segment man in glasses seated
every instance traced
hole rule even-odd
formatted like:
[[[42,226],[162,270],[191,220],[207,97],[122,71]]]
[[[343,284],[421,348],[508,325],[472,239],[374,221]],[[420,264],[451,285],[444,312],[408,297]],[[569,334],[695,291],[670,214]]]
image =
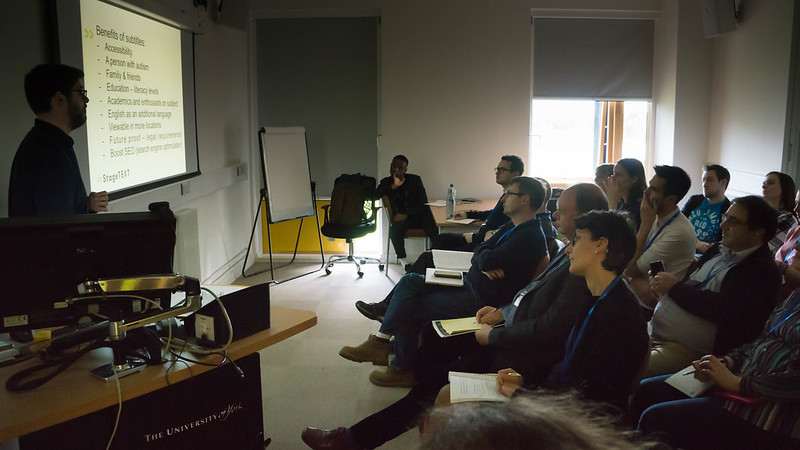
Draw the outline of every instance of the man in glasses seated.
[[[79,69],[59,64],[43,64],[33,68],[25,77],[24,83],[26,98],[36,116],[34,125],[22,141],[13,160],[10,177],[8,210],[10,217],[21,216],[39,216],[73,214],[107,211],[108,196],[105,191],[87,195],[73,147],[73,139],[68,135],[86,122],[86,110],[89,99],[82,83],[84,73]]]
[[[485,221],[477,231],[462,234],[454,233],[446,233],[439,236],[438,244],[435,248],[447,250],[474,251],[475,247],[484,241],[488,232],[494,232],[511,219],[503,213],[502,196],[492,210],[478,211],[474,210],[455,212],[454,219],[470,218]],[[502,187],[503,191],[507,190],[512,180],[522,175],[524,171],[524,164],[521,158],[515,155],[504,155],[494,170],[496,183]]]
[[[709,248],[700,260],[697,268],[686,282],[681,282],[672,274],[661,272],[651,277],[651,287],[659,297],[650,325],[651,357],[644,378],[677,372],[707,354],[723,354],[757,337],[778,301],[781,277],[766,243],[774,236],[777,226],[777,213],[759,196],[747,196],[734,199],[720,224],[723,239]]]

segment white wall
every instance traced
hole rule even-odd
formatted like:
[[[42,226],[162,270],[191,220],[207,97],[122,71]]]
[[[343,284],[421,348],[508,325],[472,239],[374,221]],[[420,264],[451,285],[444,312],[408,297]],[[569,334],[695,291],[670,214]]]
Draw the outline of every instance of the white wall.
[[[652,176],[652,166],[656,164],[672,164],[675,135],[675,124],[678,47],[678,15],[679,5],[677,1],[664,1],[662,9],[662,18],[656,22],[654,32],[653,103],[654,124],[653,149],[653,155],[652,160],[644,162],[646,171]]]
[[[711,77],[711,42],[704,37],[700,3],[695,0],[680,0],[678,9],[677,60],[675,78],[676,94],[675,98],[674,135],[673,158],[670,164],[684,168],[692,179],[691,193],[702,193],[702,166],[710,162],[707,158],[708,130],[710,107],[709,85]]]
[[[379,173],[384,173],[394,153],[405,153],[411,160],[410,170],[423,175],[430,196],[442,196],[449,182],[455,183],[460,195],[493,196],[498,192],[488,171],[503,153],[527,154],[528,143],[530,80],[530,8],[660,11],[662,17],[656,24],[654,92],[655,119],[653,164],[677,164],[691,174],[698,192],[702,164],[716,161],[733,169],[732,187],[757,193],[761,177],[766,171],[780,168],[785,119],[793,4],[790,0],[743,2],[744,21],[735,32],[708,39],[703,38],[699,2],[692,0],[635,1],[547,0],[509,0],[490,2],[478,0],[411,0],[400,2],[385,0],[253,0],[253,9],[306,11],[310,15],[357,9],[379,9],[382,20],[382,145],[378,155]],[[534,166],[527,173],[537,174]]]
[[[530,17],[532,8],[608,9],[627,10],[659,10],[661,2],[628,0],[604,1],[506,0],[488,2],[484,0],[406,0],[401,2],[389,0],[252,0],[254,11],[304,11],[321,16],[360,9],[379,9],[381,18],[381,94],[382,136],[378,159],[378,174],[386,174],[392,157],[400,152],[410,158],[409,171],[423,176],[429,197],[444,197],[449,184],[454,183],[460,196],[495,197],[499,192],[491,170],[503,154],[517,154],[527,160],[530,117],[531,31]],[[526,173],[536,175],[536,167],[526,169]]]
[[[773,170],[781,170],[789,77],[792,21],[795,2],[788,0],[742,2],[744,19],[736,31],[713,38],[710,133],[709,142],[709,159],[718,161],[729,169],[732,175],[729,197],[745,194],[761,194],[760,186],[766,173]]]
[[[393,154],[403,153],[410,158],[409,171],[422,175],[430,197],[444,197],[449,184],[454,183],[460,196],[497,196],[499,189],[494,182],[492,169],[503,154],[517,154],[527,160],[530,108],[528,102],[530,87],[530,12],[525,2],[504,2],[504,7],[481,0],[464,0],[456,9],[451,2],[432,2],[425,0],[389,2],[382,8],[382,73],[383,137],[379,155],[380,173],[387,172]],[[535,168],[528,168],[527,174],[535,173]]]

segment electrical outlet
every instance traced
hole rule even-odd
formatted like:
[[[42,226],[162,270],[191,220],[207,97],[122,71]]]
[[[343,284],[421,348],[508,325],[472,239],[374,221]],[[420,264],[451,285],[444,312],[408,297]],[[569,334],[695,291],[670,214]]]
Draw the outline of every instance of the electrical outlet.
[[[196,319],[195,324],[195,337],[199,339],[204,339],[210,341],[215,341],[214,326],[214,318],[210,316],[199,314],[195,314]]]

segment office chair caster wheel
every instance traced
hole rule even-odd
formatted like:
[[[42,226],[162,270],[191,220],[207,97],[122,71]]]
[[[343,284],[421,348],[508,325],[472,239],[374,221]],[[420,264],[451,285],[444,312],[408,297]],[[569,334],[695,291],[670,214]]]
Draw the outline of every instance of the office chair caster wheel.
[[[331,273],[331,271],[327,268],[325,268],[326,275],[330,275]]]
[[[362,271],[358,271],[357,273],[359,278],[362,278],[364,274]]]
[[[384,271],[384,267],[385,268],[383,264],[379,264],[378,267],[380,272]]]

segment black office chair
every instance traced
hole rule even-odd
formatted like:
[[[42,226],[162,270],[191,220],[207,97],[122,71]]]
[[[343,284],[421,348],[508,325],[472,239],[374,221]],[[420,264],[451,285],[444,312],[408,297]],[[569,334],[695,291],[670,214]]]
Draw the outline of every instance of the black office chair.
[[[322,234],[329,237],[345,239],[348,245],[348,255],[334,255],[330,257],[325,270],[327,275],[331,273],[330,269],[335,263],[344,262],[351,262],[355,264],[359,278],[363,276],[361,264],[376,263],[380,271],[384,271],[384,265],[381,260],[377,258],[354,255],[354,248],[353,239],[362,237],[375,231],[377,226],[377,211],[381,208],[375,206],[376,179],[359,174],[343,174],[335,180],[333,192],[331,196],[331,204],[322,206],[325,212],[324,223],[321,228]]]

